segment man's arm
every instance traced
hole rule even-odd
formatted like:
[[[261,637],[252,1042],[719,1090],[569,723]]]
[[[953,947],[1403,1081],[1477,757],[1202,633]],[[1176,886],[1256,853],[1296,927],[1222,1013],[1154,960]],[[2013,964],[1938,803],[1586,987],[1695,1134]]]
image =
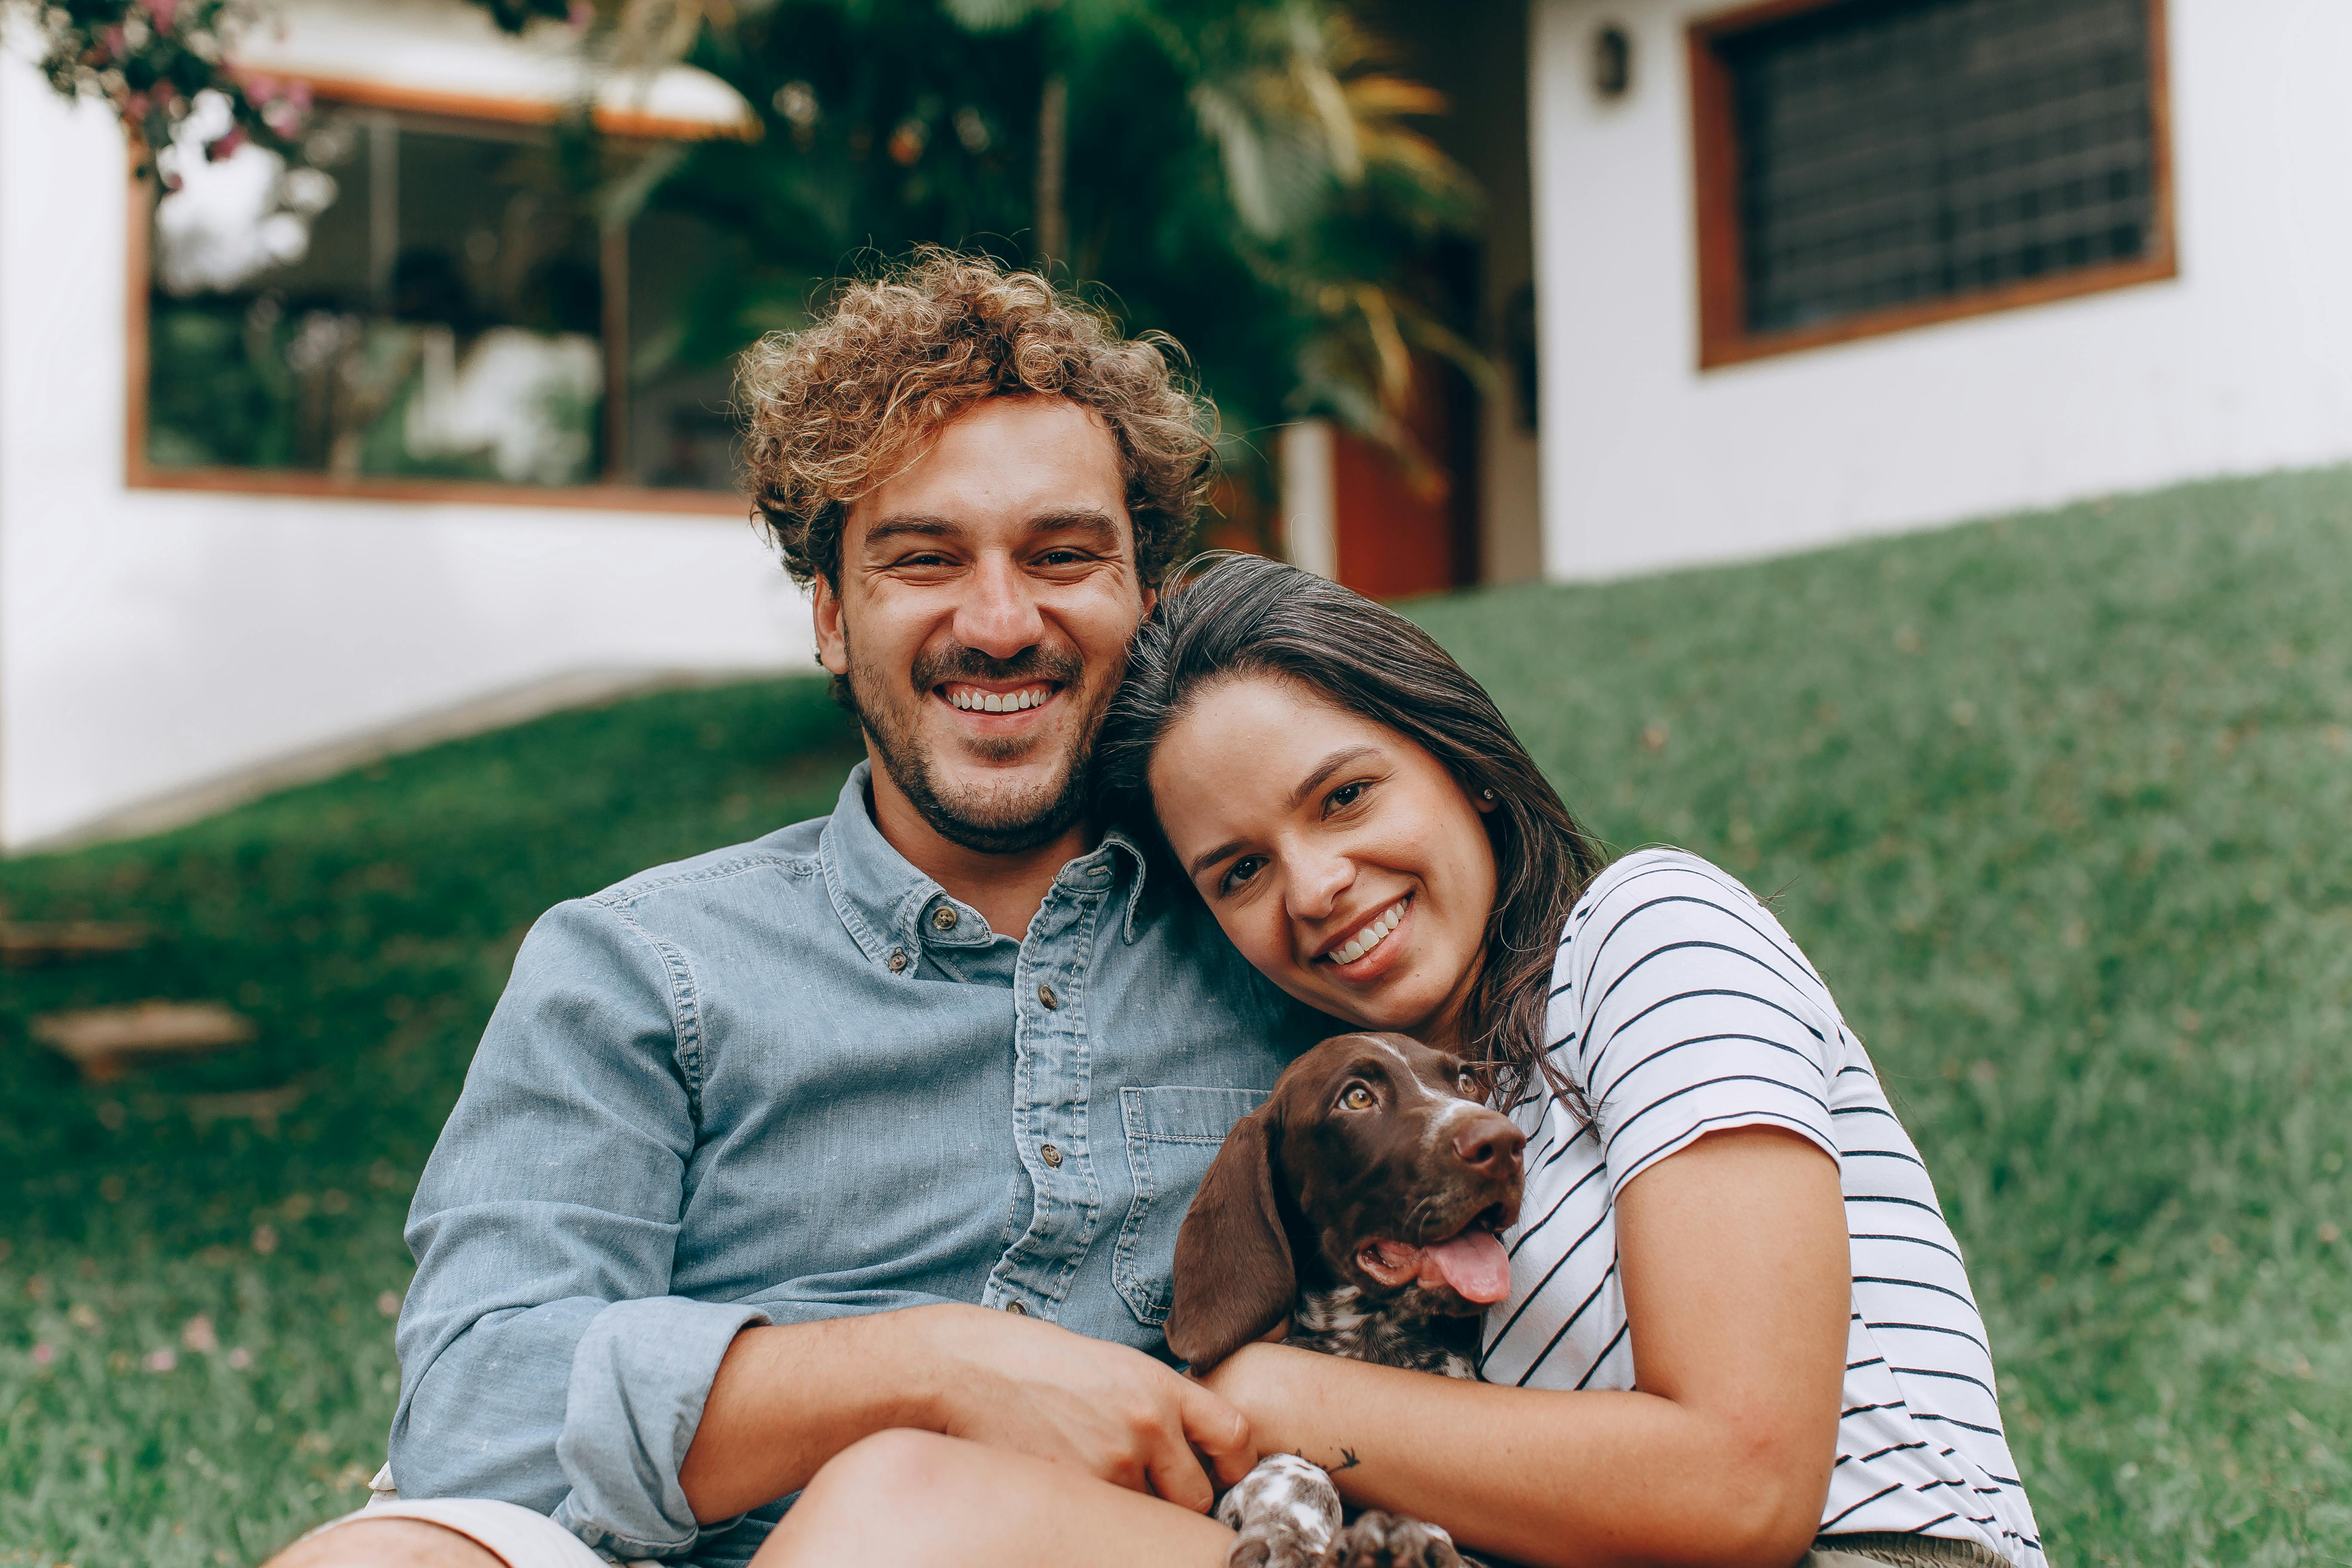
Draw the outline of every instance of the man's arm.
[[[1202,1512],[1213,1500],[1202,1456],[1226,1486],[1239,1480],[1256,1460],[1246,1421],[1224,1400],[1140,1352],[976,1306],[940,1305],[814,1323],[747,1329],[737,1337],[719,1369],[678,1479],[700,1522],[729,1518],[804,1487],[825,1461],[862,1437],[897,1426],[954,1435],[1052,1461]]]
[[[407,1239],[419,1262],[398,1327],[404,1387],[391,1435],[394,1479],[405,1496],[492,1497],[551,1513],[590,1544],[625,1558],[663,1555],[689,1548],[699,1531],[675,1479],[715,1370],[740,1329],[770,1319],[760,1306],[696,1300],[671,1292],[686,1169],[696,1142],[692,1084],[678,1047],[679,982],[656,946],[624,910],[589,900],[551,910],[525,942],[413,1203]]]

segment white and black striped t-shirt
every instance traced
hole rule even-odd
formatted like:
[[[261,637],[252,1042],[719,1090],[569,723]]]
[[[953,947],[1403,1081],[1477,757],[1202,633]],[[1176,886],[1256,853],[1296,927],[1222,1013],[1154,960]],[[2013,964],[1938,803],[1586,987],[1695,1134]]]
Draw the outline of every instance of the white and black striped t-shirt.
[[[1649,849],[1622,859],[1598,877],[1574,909],[1558,952],[1548,1033],[1554,1058],[1596,1111],[1591,1121],[1547,1095],[1514,1113],[1529,1138],[1521,1222],[1505,1237],[1512,1258],[1512,1294],[1486,1313],[1482,1375],[1490,1382],[1554,1389],[1631,1389],[1635,1380],[1612,1213],[1615,1195],[1641,1172],[1714,1130],[1773,1124],[1804,1135],[1838,1161],[1851,1237],[1853,1314],[1836,1460],[1822,1523],[1822,1533],[1904,1532],[1974,1540],[2025,1568],[2044,1568],[2036,1526],[2002,1433],[1986,1333],[1927,1172],[1889,1106],[1861,1043],[1844,1025],[1826,987],[1771,914],[1734,878],[1681,850]]]

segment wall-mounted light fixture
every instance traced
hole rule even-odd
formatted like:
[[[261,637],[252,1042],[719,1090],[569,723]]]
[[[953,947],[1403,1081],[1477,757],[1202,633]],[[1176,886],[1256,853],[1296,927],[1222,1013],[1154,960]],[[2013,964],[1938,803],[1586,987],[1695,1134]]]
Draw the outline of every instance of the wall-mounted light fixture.
[[[1594,31],[1591,40],[1592,85],[1596,95],[1604,100],[1616,100],[1630,91],[1633,65],[1633,42],[1623,26],[1612,22],[1604,24]]]

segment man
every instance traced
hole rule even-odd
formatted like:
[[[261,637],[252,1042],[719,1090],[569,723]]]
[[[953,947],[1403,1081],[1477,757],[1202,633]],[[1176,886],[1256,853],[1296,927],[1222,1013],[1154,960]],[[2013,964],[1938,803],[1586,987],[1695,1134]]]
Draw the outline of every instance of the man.
[[[1191,893],[1085,817],[1085,763],[1134,634],[1197,508],[1212,461],[1202,407],[1173,384],[1162,357],[1042,282],[964,256],[931,255],[890,279],[855,286],[809,331],[755,349],[741,381],[757,503],[792,572],[813,587],[818,652],[867,743],[832,816],[638,877],[549,912],[529,938],[417,1194],[407,1235],[420,1264],[398,1328],[404,1377],[387,1468],[402,1500],[312,1534],[278,1563],[527,1565],[646,1559],[740,1564],[797,1492],[836,1454],[878,1431],[918,1427],[1040,1457],[1199,1509],[1255,1458],[1241,1415],[1160,1360],[1175,1230],[1218,1142],[1321,1027],[1234,955]]]

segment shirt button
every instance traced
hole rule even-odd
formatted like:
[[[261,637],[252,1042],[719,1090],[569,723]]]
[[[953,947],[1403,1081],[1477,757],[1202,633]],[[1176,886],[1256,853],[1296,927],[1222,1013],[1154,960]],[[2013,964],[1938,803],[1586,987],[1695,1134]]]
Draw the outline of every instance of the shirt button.
[[[1051,1143],[1046,1143],[1042,1146],[1040,1152],[1043,1159],[1048,1166],[1057,1168],[1063,1163],[1064,1156],[1058,1147]]]
[[[894,950],[888,962],[889,967],[894,973],[903,973],[908,966],[909,961],[904,950]]]
[[[1010,1315],[1020,1317],[1026,1315],[1026,1308],[1021,1300],[1016,1299],[1006,1301],[1003,1310]]]
[[[1058,1000],[1056,994],[1049,984],[1040,984],[1037,990],[1037,995],[1041,1004],[1048,1009],[1055,1009],[1058,1007]]]
[[[946,931],[953,930],[959,922],[959,914],[953,907],[943,905],[936,910],[931,917],[933,925],[938,931]]]

